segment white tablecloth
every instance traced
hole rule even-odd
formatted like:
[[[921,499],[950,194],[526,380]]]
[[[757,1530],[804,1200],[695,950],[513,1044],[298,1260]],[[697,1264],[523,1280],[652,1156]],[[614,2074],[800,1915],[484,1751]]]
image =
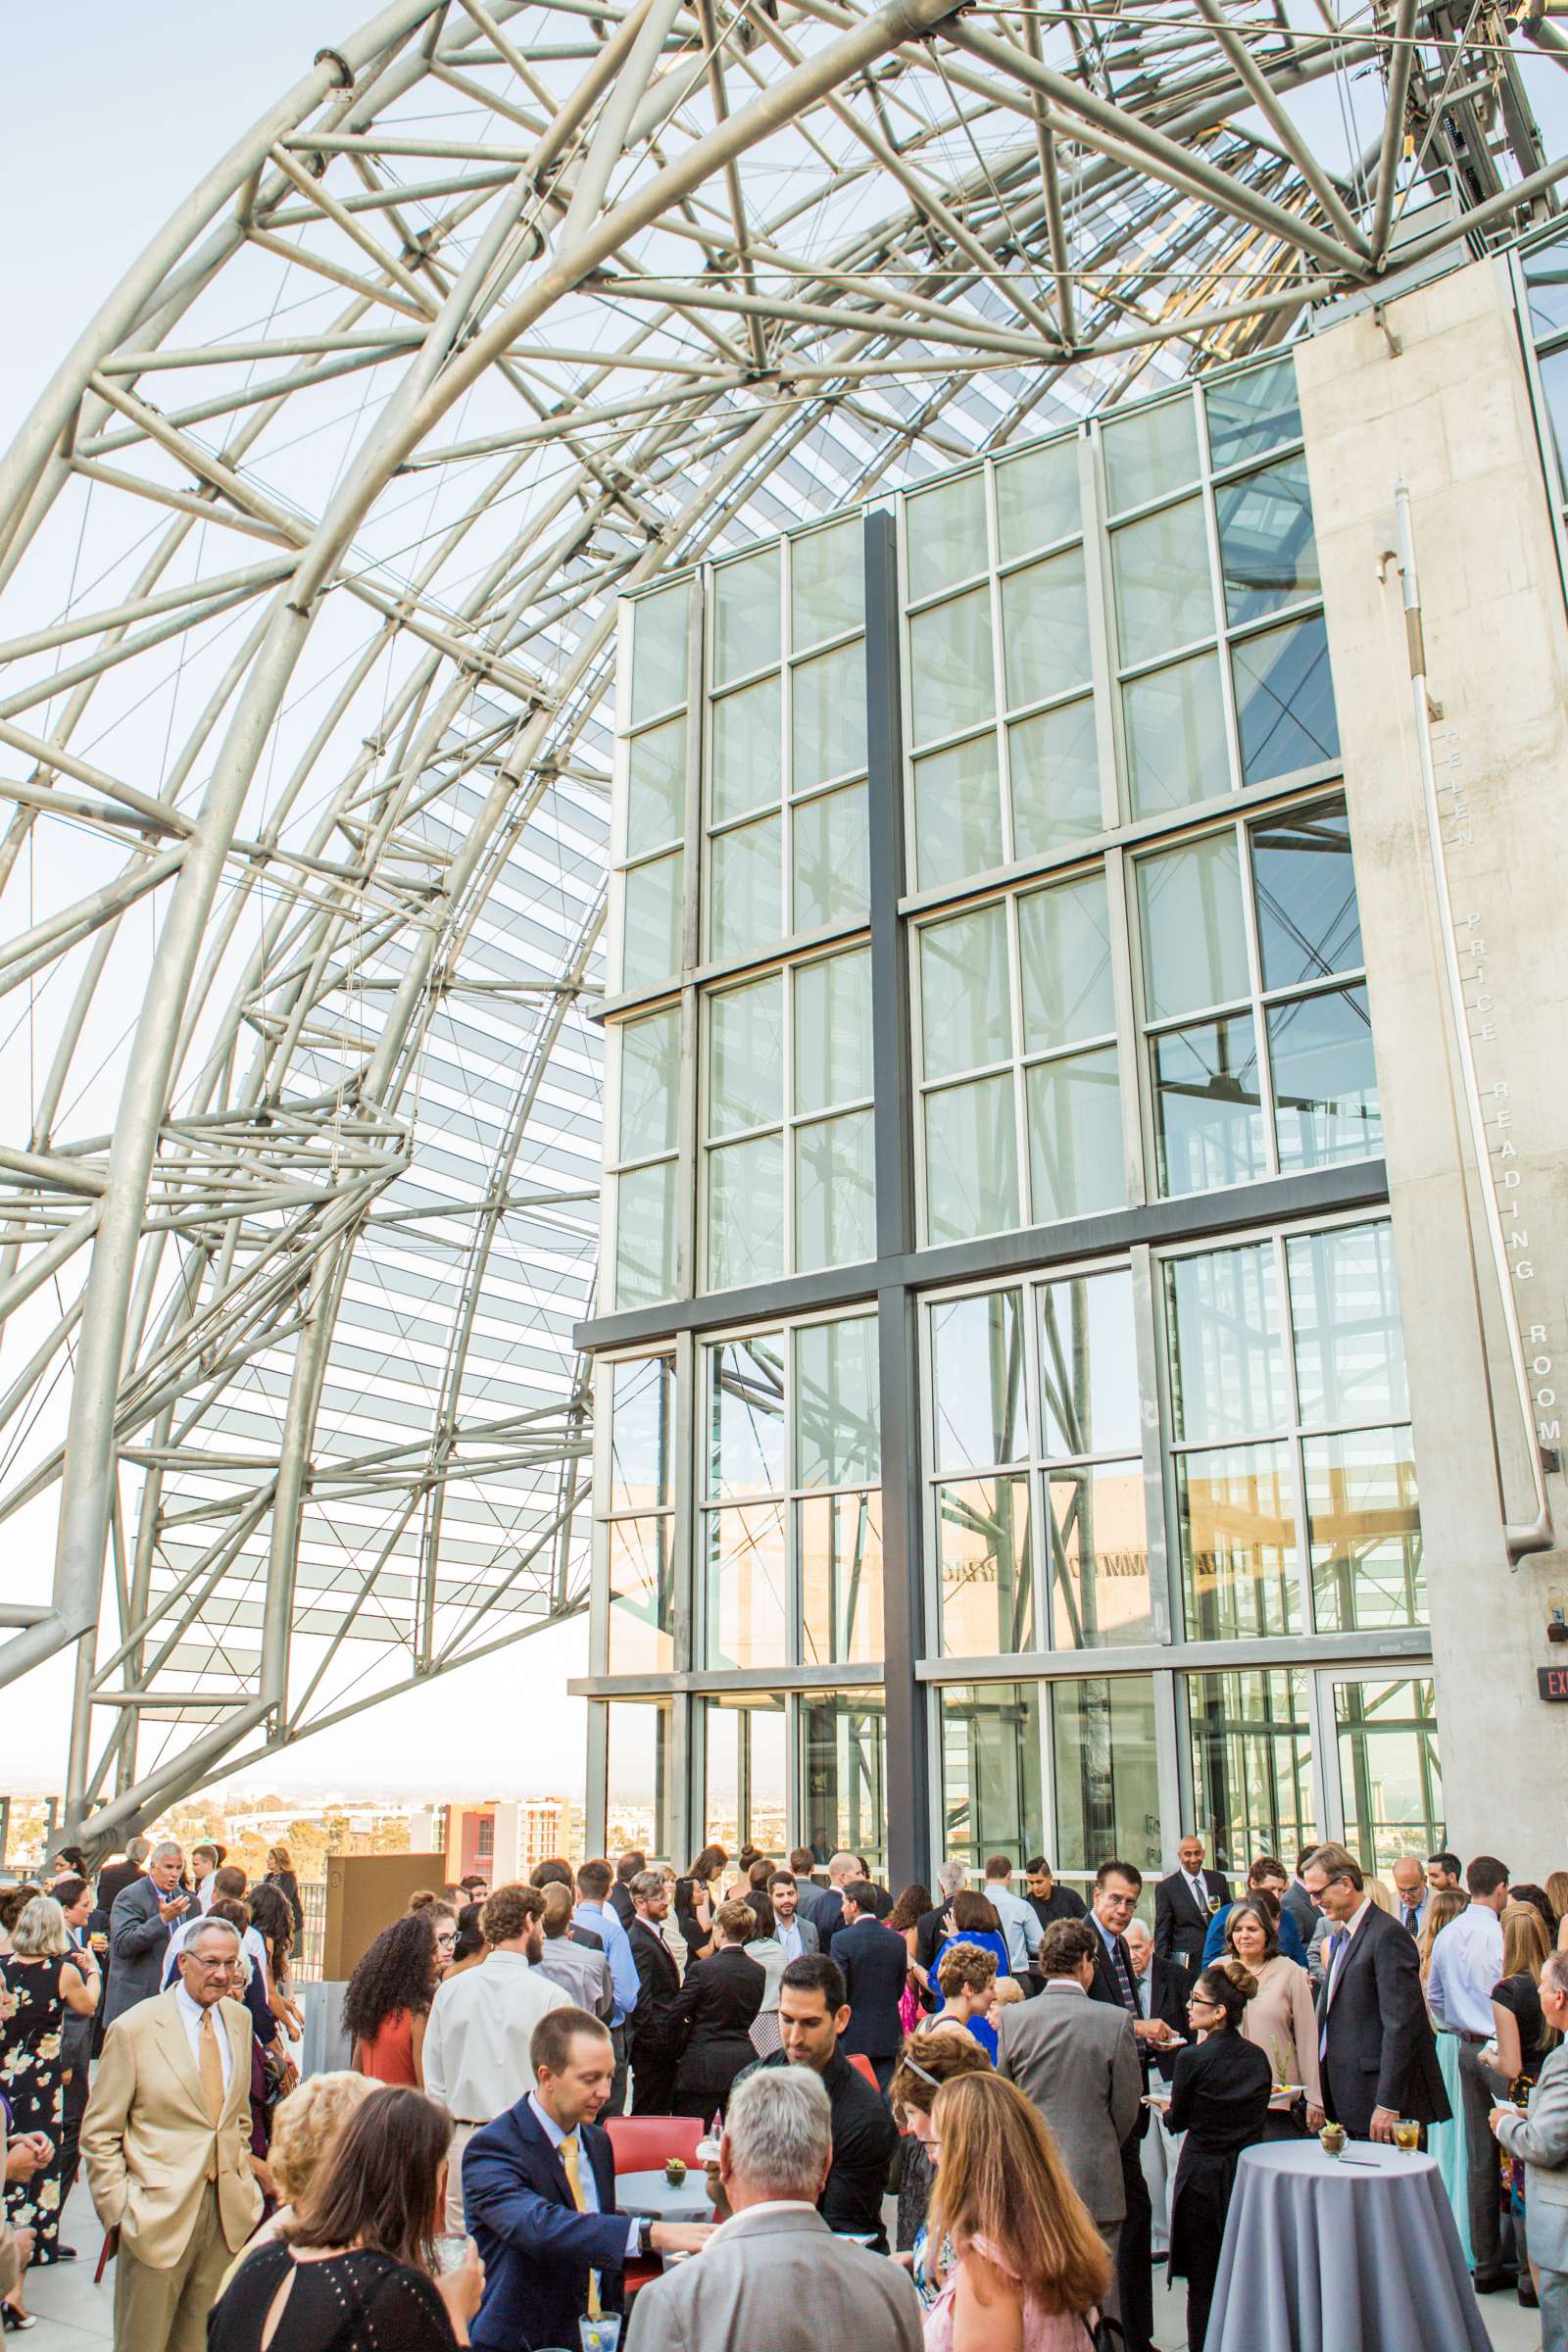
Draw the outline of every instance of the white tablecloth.
[[[707,2193],[706,2168],[695,2164],[679,2186],[669,2183],[662,2169],[631,2172],[618,2175],[615,2181],[615,2204],[618,2212],[673,2223],[711,2222],[714,2217],[712,2204]]]
[[[1437,2166],[1427,2154],[1351,2140],[1343,2159],[1330,2158],[1314,2141],[1270,2143],[1245,2152],[1238,2170],[1206,2339],[1206,2352],[1489,2352],[1489,2340],[1462,2257],[1451,2210]]]

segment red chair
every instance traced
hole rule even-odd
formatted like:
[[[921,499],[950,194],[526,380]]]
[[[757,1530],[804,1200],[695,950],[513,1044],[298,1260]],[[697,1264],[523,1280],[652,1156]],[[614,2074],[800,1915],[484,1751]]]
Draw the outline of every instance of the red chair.
[[[865,2079],[880,2095],[882,2087],[878,2082],[874,2066],[870,2058],[862,2053],[848,2054],[849,2064],[862,2075]]]
[[[701,2119],[680,2116],[607,2117],[604,2125],[612,2140],[616,2177],[629,2172],[661,2170],[667,2161],[678,2158],[691,2166],[697,2164],[696,2149],[706,2131]]]

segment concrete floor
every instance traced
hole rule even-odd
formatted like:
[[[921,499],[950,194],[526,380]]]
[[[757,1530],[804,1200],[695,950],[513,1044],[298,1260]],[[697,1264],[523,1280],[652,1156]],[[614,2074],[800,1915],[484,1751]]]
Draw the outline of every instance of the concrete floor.
[[[39,2326],[13,2340],[33,2352],[98,2352],[113,2339],[113,2271],[107,2272],[101,2287],[92,2282],[103,2235],[84,2191],[79,2185],[67,2207],[65,2238],[78,2249],[78,2261],[29,2274],[27,2307],[38,2315]],[[1541,2333],[1538,2314],[1521,2310],[1513,2297],[1500,2294],[1483,2298],[1481,2306],[1495,2352],[1539,2352]],[[1155,2272],[1155,2341],[1166,2352],[1182,2352],[1186,2344],[1184,2290],[1179,2282],[1167,2289],[1162,2265]],[[138,2352],[138,2348],[124,2346],[121,2352]]]

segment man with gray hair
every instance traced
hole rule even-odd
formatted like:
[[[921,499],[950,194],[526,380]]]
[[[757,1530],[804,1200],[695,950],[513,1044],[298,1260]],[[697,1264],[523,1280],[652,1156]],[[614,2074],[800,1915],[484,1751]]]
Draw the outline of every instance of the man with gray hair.
[[[916,1922],[915,1973],[928,1994],[926,2005],[933,2010],[941,2007],[941,1994],[930,1979],[937,1953],[954,1930],[951,1915],[952,1901],[969,1885],[969,1870],[962,1861],[951,1857],[939,1867],[937,1874],[938,1902]]]
[[[895,2352],[921,2352],[922,2325],[918,2298],[906,2272],[849,2237],[834,2234],[815,2208],[832,2161],[831,2107],[823,2082],[809,2067],[757,2070],[737,2083],[729,2102],[719,2157],[719,2176],[731,2217],[712,2234],[699,2264],[683,2264],[644,2286],[633,2304],[626,2352],[819,2352],[824,2342],[860,2342]]]
[[[170,1936],[189,1908],[191,1898],[178,1890],[184,1858],[177,1842],[164,1840],[152,1848],[146,1874],[116,1895],[109,1928],[111,1968],[104,2009],[105,2030],[133,2005],[160,1994]]]
[[[1543,1965],[1539,1996],[1544,2020],[1558,2037],[1531,2093],[1527,2115],[1512,2106],[1492,2108],[1489,2121],[1496,2141],[1526,2167],[1525,2219],[1528,2257],[1538,2271],[1544,2352],[1568,2352],[1568,1950],[1553,1950]]]

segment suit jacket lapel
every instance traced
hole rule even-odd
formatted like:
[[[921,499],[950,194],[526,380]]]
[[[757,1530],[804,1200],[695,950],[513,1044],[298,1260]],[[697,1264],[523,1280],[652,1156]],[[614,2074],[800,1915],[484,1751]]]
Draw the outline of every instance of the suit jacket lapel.
[[[158,2023],[159,2040],[169,2060],[172,2074],[205,2121],[208,2113],[195,2055],[192,2051],[182,2019],[172,1992],[159,1997],[169,2003]]]
[[[559,2201],[575,2210],[575,2203],[563,2160],[560,2153],[538,2123],[525,2098],[514,2112],[514,2118],[523,2141],[544,2165],[548,2179],[558,2192]]]

